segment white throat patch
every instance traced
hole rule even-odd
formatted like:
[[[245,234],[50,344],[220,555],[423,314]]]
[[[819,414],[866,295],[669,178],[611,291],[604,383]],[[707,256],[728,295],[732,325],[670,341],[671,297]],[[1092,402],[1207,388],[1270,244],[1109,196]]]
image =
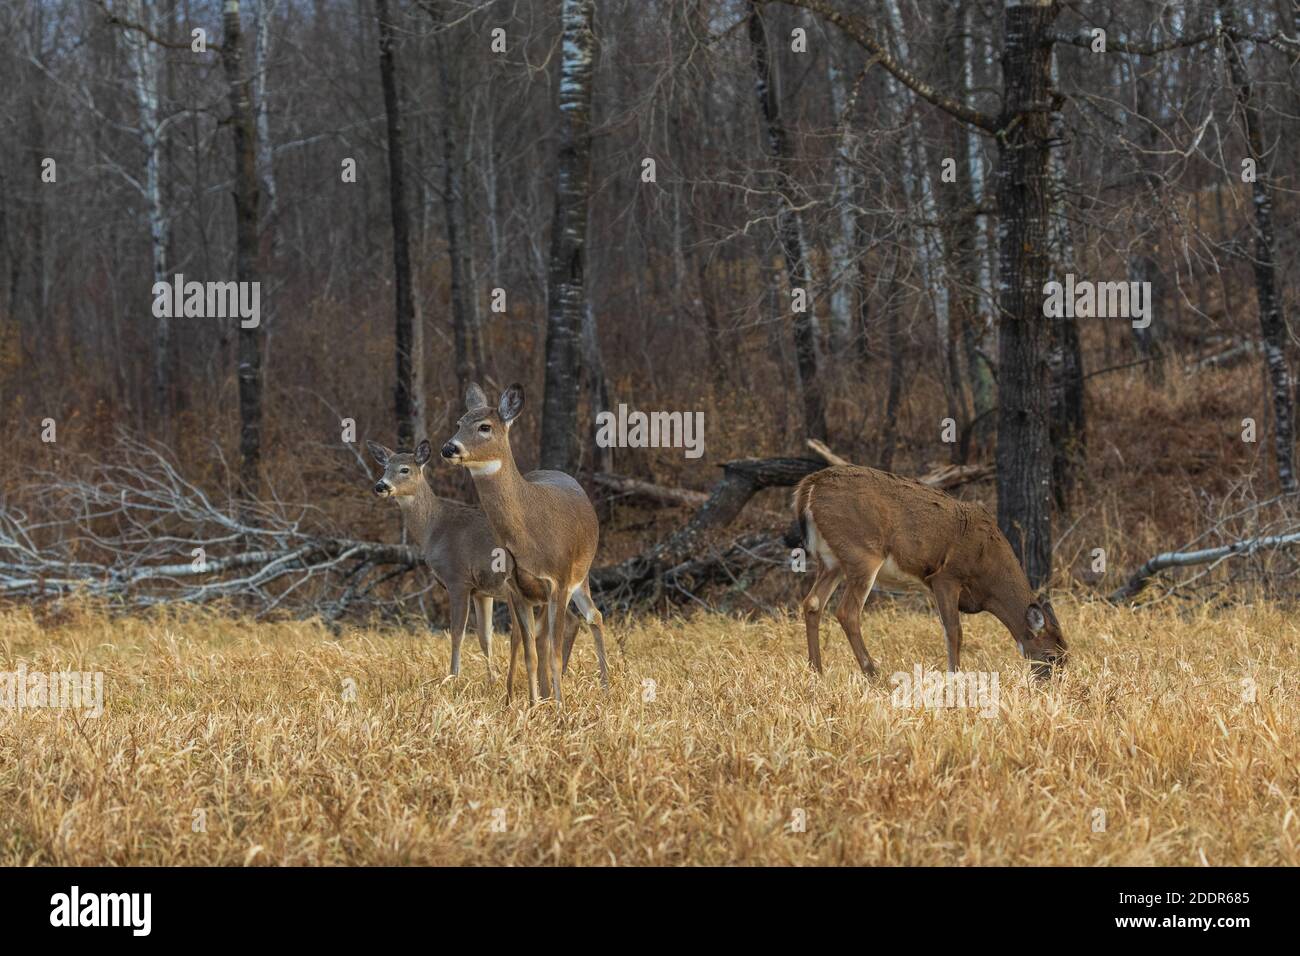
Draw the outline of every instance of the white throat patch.
[[[465,464],[467,468],[473,476],[488,476],[496,474],[500,470],[501,464],[501,460],[496,459],[483,462]]]

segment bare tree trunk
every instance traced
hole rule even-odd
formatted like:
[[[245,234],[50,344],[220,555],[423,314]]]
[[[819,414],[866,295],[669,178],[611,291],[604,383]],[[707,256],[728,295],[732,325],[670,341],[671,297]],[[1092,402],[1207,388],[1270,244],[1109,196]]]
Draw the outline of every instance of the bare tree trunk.
[[[450,273],[450,294],[452,314],[454,359],[459,395],[463,395],[470,382],[480,380],[484,370],[479,360],[481,349],[478,329],[471,298],[476,293],[468,285],[466,260],[462,246],[469,240],[462,229],[462,208],[464,183],[461,154],[457,147],[457,128],[461,115],[458,105],[460,93],[448,60],[449,43],[439,34],[435,41],[439,87],[442,95],[439,130],[442,140],[443,166],[443,194],[445,227]],[[436,29],[446,22],[442,9],[432,10]]]
[[[611,405],[608,383],[600,350],[598,332],[594,313],[589,303],[584,311],[583,331],[584,367],[587,389],[594,411],[608,410]],[[613,448],[603,447],[594,440],[599,429],[593,416],[592,426],[593,471],[608,472],[613,471]]]
[[[985,347],[986,338],[994,327],[993,291],[995,267],[995,251],[989,237],[991,217],[977,214],[970,223],[971,235],[962,240],[971,242],[972,270],[976,292],[967,302],[968,311],[962,329],[962,342],[968,385],[971,393],[972,417],[968,432],[963,438],[963,457],[967,458],[992,441],[996,395],[995,373]],[[960,7],[959,24],[962,71],[962,100],[970,109],[976,106],[974,92],[977,87],[976,59],[987,65],[991,57],[987,38],[981,39],[979,51],[975,49],[970,5],[957,0]],[[967,126],[962,132],[960,151],[967,171],[969,204],[974,211],[984,207],[987,199],[985,180],[986,164],[978,131]]]
[[[776,165],[777,189],[780,194],[777,231],[786,267],[788,283],[792,291],[797,288],[805,291],[808,300],[803,312],[793,312],[793,323],[798,383],[803,405],[805,438],[827,439],[824,399],[819,374],[816,309],[814,303],[810,268],[805,249],[800,218],[793,208],[793,183],[789,168],[792,157],[788,135],[779,111],[779,102],[768,51],[766,32],[758,10],[751,2],[749,14],[749,38],[753,55],[758,99],[769,148]]]
[[[898,437],[898,415],[904,377],[903,356],[903,343],[900,325],[900,307],[898,299],[898,281],[902,263],[902,251],[896,253],[893,269],[885,297],[884,335],[888,356],[887,395],[882,427],[882,446],[879,458],[879,465],[882,470],[891,471]]]
[[[832,291],[830,298],[830,349],[836,355],[844,354],[853,336],[853,278],[851,274],[857,249],[858,227],[853,202],[856,191],[846,132],[849,125],[845,112],[849,104],[843,72],[837,62],[833,50],[827,52],[827,68],[831,102],[837,122],[843,124],[844,129],[839,130],[833,163],[834,173],[833,203],[838,228],[833,230],[830,250]]]
[[[263,213],[263,228],[270,231],[270,245],[272,260],[279,255],[279,231],[274,224],[278,214],[278,193],[273,161],[273,144],[270,133],[267,78],[268,63],[270,55],[270,21],[274,10],[275,0],[257,0],[254,8],[255,36],[253,74],[253,87],[257,137],[257,160],[259,181],[267,199]]]
[[[1158,196],[1159,174],[1148,167],[1157,162],[1156,155],[1158,122],[1151,81],[1139,71],[1137,63],[1131,63],[1137,90],[1136,109],[1141,121],[1138,144],[1141,150],[1135,158],[1139,166],[1138,174],[1147,188],[1135,219],[1136,234],[1129,260],[1129,274],[1131,281],[1150,283],[1152,314],[1160,314],[1159,304],[1164,298],[1164,277],[1156,256],[1159,248],[1160,234],[1152,217]],[[1139,355],[1151,360],[1146,371],[1157,382],[1163,381],[1164,369],[1158,323],[1153,322],[1144,328],[1133,327],[1132,332]]]
[[[1253,262],[1260,325],[1272,392],[1274,419],[1274,448],[1279,484],[1284,493],[1298,489],[1294,468],[1294,410],[1291,373],[1286,353],[1288,330],[1278,290],[1272,192],[1263,143],[1262,117],[1247,69],[1235,40],[1224,38],[1224,48],[1234,87],[1249,155],[1255,166],[1253,189],[1256,241]],[[1219,10],[1225,27],[1233,26],[1233,11],[1227,0],[1219,0]]]
[[[394,35],[388,0],[375,0],[378,23],[381,80],[385,105],[388,152],[390,209],[392,222],[395,308],[396,380],[394,404],[399,447],[413,449],[416,439],[424,433],[422,373],[423,353],[417,333],[410,263],[409,214],[406,197],[400,85],[393,51]]]
[[[1043,288],[1050,275],[1050,148],[1051,68],[1052,44],[1047,34],[1059,12],[1052,0],[1004,0],[1004,101],[996,178],[999,213],[999,420],[997,446],[998,519],[1035,588],[1047,583],[1051,569],[1051,455],[1049,441],[1048,375],[1046,349],[1049,332],[1042,312]]]
[[[140,137],[145,154],[144,196],[149,229],[154,283],[167,282],[167,219],[162,195],[159,78],[159,51],[142,31],[128,28],[124,37],[129,53],[136,95]],[[169,435],[171,410],[171,383],[173,376],[173,362],[171,344],[171,320],[167,317],[151,317],[153,356],[151,409],[154,422],[163,436]],[[150,31],[154,29],[151,7],[140,0],[132,0],[127,9],[132,20]]]
[[[1064,510],[1086,462],[1086,436],[1084,372],[1077,317],[1063,315],[1051,320],[1051,349],[1049,358],[1050,400],[1050,436],[1052,452],[1052,486],[1057,507]],[[1054,278],[1062,283],[1075,266],[1075,254],[1072,233],[1065,206],[1065,170],[1060,148],[1065,136],[1064,119],[1059,109],[1053,109],[1051,119],[1053,149],[1050,161],[1052,181],[1051,209],[1052,213],[1051,241]],[[1055,88],[1056,68],[1053,56],[1051,81]]]
[[[548,276],[548,305],[543,412],[540,448],[541,468],[576,472],[579,462],[578,410],[581,382],[583,312],[585,307],[585,246],[589,200],[591,155],[590,131],[595,43],[593,28],[594,0],[563,0],[562,15],[563,50],[559,81],[560,146]]]
[[[239,0],[225,0],[221,56],[227,83],[233,136],[236,234],[236,278],[241,283],[259,282],[258,251],[258,232],[260,193],[256,172],[256,132],[248,79],[243,75]],[[238,333],[238,373],[240,420],[240,478],[245,495],[256,497],[260,489],[260,467],[263,384],[261,329],[241,327]]]
[[[906,124],[900,150],[901,179],[906,206],[905,218],[911,222],[910,241],[924,291],[932,306],[937,337],[942,346],[943,366],[940,373],[948,413],[963,431],[967,417],[959,370],[954,364],[959,360],[953,333],[943,234],[936,224],[939,218],[934,181],[926,148],[921,139],[918,122],[913,116]],[[901,63],[910,61],[909,43],[898,0],[883,0],[888,39]],[[890,76],[886,81],[889,102],[893,105],[895,122],[901,125],[906,117],[906,108],[909,98],[902,84]],[[954,461],[959,453],[959,445],[952,447]]]

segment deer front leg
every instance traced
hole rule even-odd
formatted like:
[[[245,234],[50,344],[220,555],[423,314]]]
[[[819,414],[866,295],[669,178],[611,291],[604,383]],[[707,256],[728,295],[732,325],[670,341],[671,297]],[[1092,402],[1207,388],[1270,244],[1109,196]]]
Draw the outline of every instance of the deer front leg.
[[[955,582],[940,578],[929,582],[944,629],[947,647],[948,671],[952,674],[959,669],[959,665],[962,636],[959,605],[960,585]]]
[[[451,659],[451,677],[459,677],[460,667],[460,651],[465,631],[467,626],[470,600],[467,590],[461,587],[453,586],[448,589],[450,605],[450,617],[449,626],[452,644]]]
[[[491,657],[491,646],[493,634],[493,599],[490,595],[482,594],[475,594],[474,600],[477,623],[477,634],[481,649],[484,653],[489,683],[494,683],[495,679]]]

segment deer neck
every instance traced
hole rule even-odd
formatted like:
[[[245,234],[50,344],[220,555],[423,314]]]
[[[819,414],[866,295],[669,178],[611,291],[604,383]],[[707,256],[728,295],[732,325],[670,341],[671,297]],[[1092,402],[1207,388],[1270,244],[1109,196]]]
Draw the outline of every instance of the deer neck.
[[[989,598],[984,609],[999,619],[1017,641],[1023,642],[1026,638],[1027,624],[1027,611],[1030,604],[1034,602],[1035,596],[1026,579],[1004,582]]]
[[[408,538],[422,545],[432,539],[437,532],[447,512],[442,499],[435,495],[426,481],[422,480],[415,494],[402,496],[397,499],[401,510],[404,525]]]
[[[511,453],[507,452],[502,458],[488,464],[477,464],[468,466],[482,507],[495,534],[502,544],[510,548],[523,537],[526,523],[524,519],[526,511],[525,505],[528,483],[519,471]]]

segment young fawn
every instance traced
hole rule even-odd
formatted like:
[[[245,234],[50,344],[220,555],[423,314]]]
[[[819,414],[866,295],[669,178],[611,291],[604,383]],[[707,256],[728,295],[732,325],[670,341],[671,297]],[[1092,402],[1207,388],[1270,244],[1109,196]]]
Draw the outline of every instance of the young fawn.
[[[523,387],[514,383],[503,392],[496,407],[491,407],[483,390],[474,383],[466,393],[467,413],[457,422],[457,432],[441,447],[442,458],[469,469],[481,503],[499,544],[507,550],[514,562],[513,588],[520,602],[516,616],[524,623],[524,648],[531,702],[551,692],[561,704],[560,676],[566,668],[574,637],[567,637],[561,650],[556,624],[571,599],[581,612],[593,633],[602,687],[609,687],[603,637],[603,617],[591,598],[588,574],[596,552],[599,530],[596,512],[581,485],[568,474],[547,470],[519,473],[509,441],[509,428],[523,410]],[[530,606],[546,603],[546,625],[537,637]]]
[[[840,466],[820,470],[800,481],[793,504],[805,547],[819,558],[820,570],[803,603],[810,663],[820,674],[822,667],[818,630],[821,612],[842,580],[848,585],[835,612],[862,670],[869,675],[876,671],[861,637],[860,618],[864,603],[876,582],[888,588],[928,590],[933,596],[945,631],[949,671],[958,670],[962,636],[960,614],[988,611],[1000,620],[1017,642],[1023,655],[1033,660],[1035,677],[1048,677],[1053,664],[1065,663],[1066,645],[1050,603],[1038,602],[1010,544],[986,509],[977,504],[962,502],[918,482],[866,467]]]

